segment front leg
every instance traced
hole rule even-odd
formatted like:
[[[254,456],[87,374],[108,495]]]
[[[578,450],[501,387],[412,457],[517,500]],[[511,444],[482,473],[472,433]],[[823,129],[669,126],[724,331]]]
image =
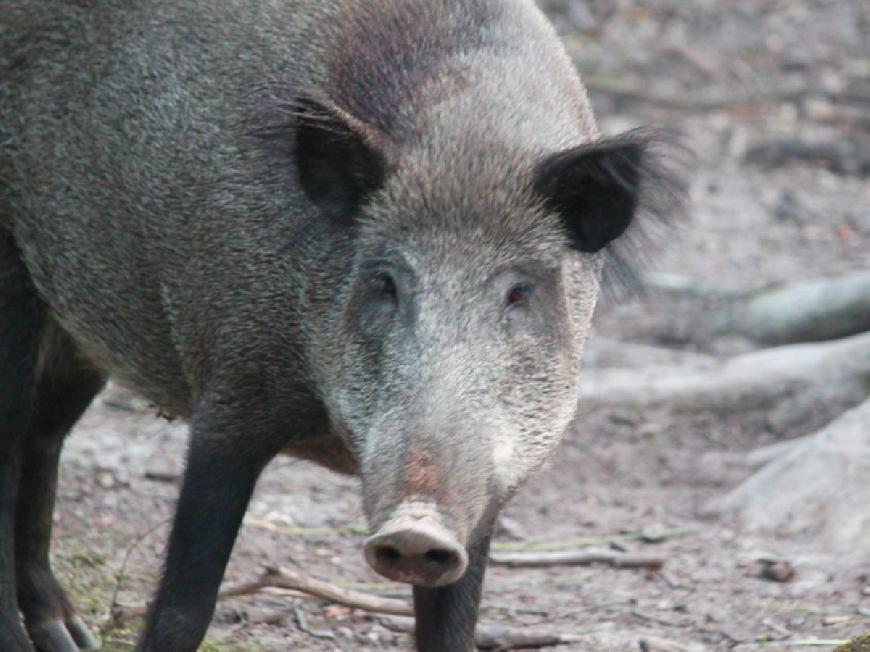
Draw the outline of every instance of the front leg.
[[[475,631],[490,543],[490,538],[488,534],[469,551],[469,563],[465,575],[454,584],[437,588],[414,587],[413,592],[416,621],[415,639],[418,652],[469,652],[475,650]]]
[[[247,506],[262,468],[280,448],[271,429],[252,432],[241,427],[222,428],[199,423],[195,417],[191,430],[191,440],[187,456],[187,466],[174,519],[163,576],[156,597],[151,605],[138,650],[145,652],[194,652],[202,641],[213,614],[221,581]]]

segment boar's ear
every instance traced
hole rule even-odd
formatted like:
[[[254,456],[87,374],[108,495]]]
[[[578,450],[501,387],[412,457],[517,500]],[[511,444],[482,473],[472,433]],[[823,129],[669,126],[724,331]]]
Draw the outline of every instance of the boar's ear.
[[[248,133],[259,145],[258,149],[265,153],[269,173],[283,179],[288,170],[295,170],[298,184],[310,200],[331,216],[343,220],[350,220],[368,196],[383,186],[387,173],[386,149],[387,139],[378,130],[367,125],[328,101],[317,100],[307,96],[299,96],[291,101],[269,98],[258,100],[246,120],[252,124]]]
[[[386,178],[387,164],[383,150],[384,138],[376,131],[337,107],[307,99],[301,99],[296,101],[295,157],[300,185],[310,199],[335,216],[345,218],[352,216],[369,195],[382,187]]]
[[[643,143],[614,139],[581,146],[558,153],[545,160],[537,169],[536,188],[548,207],[560,215],[576,249],[585,252],[596,252],[626,231],[635,213],[640,193],[641,169],[644,153]]]
[[[616,239],[607,249],[604,284],[611,290],[631,289],[639,283],[635,268],[651,258],[656,244],[683,213],[685,190],[680,169],[688,152],[680,146],[676,135],[639,129],[617,137],[605,139],[557,153],[544,160],[536,169],[535,188],[547,207],[561,217],[575,249],[585,252],[599,251]]]

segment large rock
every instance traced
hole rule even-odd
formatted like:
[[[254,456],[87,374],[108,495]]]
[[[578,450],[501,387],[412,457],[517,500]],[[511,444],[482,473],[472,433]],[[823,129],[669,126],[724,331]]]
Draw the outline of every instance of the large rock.
[[[825,549],[856,553],[870,553],[870,398],[862,404],[846,413],[812,436],[802,439],[713,505],[714,510],[736,513],[747,528],[760,531],[775,531],[779,534],[810,536]]]

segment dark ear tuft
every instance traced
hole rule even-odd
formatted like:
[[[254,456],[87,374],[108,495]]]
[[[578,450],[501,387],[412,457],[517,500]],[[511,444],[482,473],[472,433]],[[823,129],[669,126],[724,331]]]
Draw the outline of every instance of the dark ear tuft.
[[[301,188],[311,200],[333,217],[350,220],[368,197],[384,185],[388,168],[385,153],[386,138],[382,134],[331,103],[306,97],[299,97],[291,102],[272,102],[259,115],[281,115],[281,121],[278,125],[254,129],[253,135],[267,144],[283,158],[291,158]]]
[[[542,163],[537,171],[536,188],[550,209],[560,214],[575,248],[584,252],[598,252],[611,241],[623,234],[628,227],[634,214],[639,194],[640,167],[643,155],[642,145],[632,142],[624,143],[609,141],[603,141],[578,147],[553,155]]]
[[[605,248],[606,258],[603,284],[607,292],[632,290],[638,283],[638,270],[650,259],[656,245],[682,215],[685,203],[685,187],[673,154],[685,153],[674,136],[643,129],[573,148],[549,157],[538,168],[534,186],[547,207],[560,215],[576,250],[592,253]]]

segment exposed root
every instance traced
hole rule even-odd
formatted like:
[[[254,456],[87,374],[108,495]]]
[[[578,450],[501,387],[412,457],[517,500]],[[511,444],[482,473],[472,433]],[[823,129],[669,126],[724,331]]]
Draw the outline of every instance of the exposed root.
[[[839,394],[865,396],[870,372],[870,332],[836,341],[816,344],[800,344],[773,348],[738,356],[708,368],[656,367],[641,369],[622,369],[588,370],[581,381],[580,400],[581,409],[592,406],[641,408],[659,406],[680,412],[722,411],[772,408],[785,399],[792,399],[816,393],[831,401],[830,393],[834,387]]]

